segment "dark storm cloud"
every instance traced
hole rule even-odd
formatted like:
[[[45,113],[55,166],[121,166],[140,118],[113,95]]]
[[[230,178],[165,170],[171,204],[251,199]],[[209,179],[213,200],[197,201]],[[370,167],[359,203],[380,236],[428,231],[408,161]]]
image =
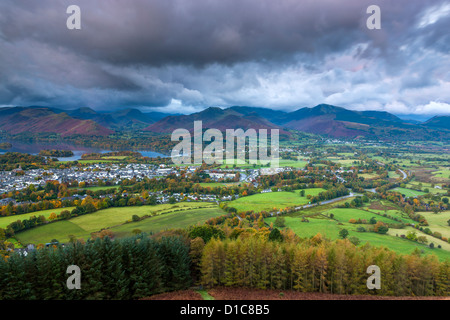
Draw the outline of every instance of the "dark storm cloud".
[[[102,109],[128,106],[143,107],[166,106],[169,110],[187,108],[186,112],[212,105],[255,105],[284,109],[327,102],[357,109],[372,108],[382,109],[388,106],[395,112],[427,105],[434,101],[445,107],[449,97],[441,92],[449,86],[448,64],[450,18],[444,14],[448,1],[399,0],[395,1],[352,0],[346,1],[324,0],[216,0],[95,0],[46,0],[36,1],[2,0],[0,7],[0,105],[25,104],[48,104],[71,107],[86,106]],[[80,5],[82,16],[82,30],[76,31],[66,29],[66,8],[73,4]],[[378,4],[382,11],[382,30],[366,29],[367,6]]]
[[[15,41],[28,38],[67,48],[78,53],[111,63],[157,65],[172,63],[203,65],[209,63],[231,63],[259,59],[287,58],[298,51],[320,54],[328,50],[338,50],[344,48],[352,42],[362,26],[361,18],[365,11],[366,6],[360,0],[358,5],[347,6],[337,1],[277,1],[257,0],[247,1],[237,0],[215,1],[198,0],[194,1],[179,0],[175,1],[142,0],[61,1],[47,0],[36,2],[12,0],[2,4],[2,29],[6,40]],[[68,31],[65,27],[65,9],[69,3],[80,5],[83,16],[82,24],[83,31],[77,33]]]

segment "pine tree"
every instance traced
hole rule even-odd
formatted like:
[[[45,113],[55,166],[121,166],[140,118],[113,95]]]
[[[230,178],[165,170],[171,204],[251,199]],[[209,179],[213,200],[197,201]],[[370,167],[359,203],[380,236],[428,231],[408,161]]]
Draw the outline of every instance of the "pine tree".
[[[86,299],[92,299],[99,300],[104,298],[103,286],[102,281],[102,270],[103,266],[101,244],[101,239],[97,238],[95,241],[89,240],[86,244],[85,250],[86,256],[86,260],[87,268],[83,273],[82,277],[86,279],[85,282],[86,283],[83,290],[86,290]]]

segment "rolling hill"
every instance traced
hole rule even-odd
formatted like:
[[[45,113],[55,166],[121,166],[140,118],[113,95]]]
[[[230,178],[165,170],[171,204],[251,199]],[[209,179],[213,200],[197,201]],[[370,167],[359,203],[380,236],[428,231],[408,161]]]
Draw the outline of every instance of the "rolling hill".
[[[222,131],[239,128],[246,130],[250,128],[258,129],[263,128],[280,128],[280,134],[284,134],[289,130],[294,130],[336,138],[358,138],[409,139],[429,139],[433,140],[446,139],[450,136],[450,131],[437,131],[438,125],[443,125],[439,128],[446,128],[444,120],[436,120],[428,125],[414,124],[401,119],[394,115],[387,112],[377,111],[355,111],[331,105],[321,104],[311,108],[301,108],[292,112],[287,112],[255,107],[235,106],[225,109],[212,107],[190,115],[169,116],[149,126],[144,130],[160,133],[169,133],[178,128],[185,128],[193,131],[193,121],[203,120],[203,128],[216,128]]]
[[[142,129],[166,116],[167,114],[158,112],[144,113],[137,109],[131,108],[122,109],[111,112],[99,112],[87,107],[81,107],[81,108],[70,110],[64,110],[56,108],[50,109],[56,113],[65,113],[74,118],[84,120],[92,120],[105,127],[113,130],[134,129]]]
[[[144,129],[147,131],[162,133],[170,133],[179,128],[183,128],[193,132],[194,121],[202,121],[203,128],[214,128],[224,132],[227,129],[236,129],[240,128],[244,130],[252,128],[257,130],[262,129],[279,129],[281,134],[289,134],[278,126],[270,122],[269,120],[262,117],[256,112],[250,112],[232,108],[224,109],[216,107],[211,107],[199,112],[188,115],[172,116],[168,116],[153,124]]]
[[[435,128],[439,128],[450,129],[450,116],[436,116],[423,123],[424,126]]]
[[[302,108],[286,115],[287,122],[282,125],[285,127],[296,130],[339,138],[345,137],[352,138],[360,136],[366,136],[373,135],[373,127],[397,127],[402,124],[402,120],[395,116],[386,112],[370,111],[354,111],[339,107],[323,104],[321,104],[313,108]]]
[[[158,112],[144,113],[137,109],[130,108],[109,112],[100,112],[84,107],[72,110],[42,107],[6,107],[0,109],[0,129],[11,134],[49,132],[59,133],[63,136],[78,135],[91,135],[104,136],[117,131],[142,130],[162,134],[171,134],[175,129],[183,128],[193,131],[194,121],[202,121],[203,129],[216,128],[223,132],[227,129],[279,129],[282,136],[290,136],[292,130],[334,138],[371,138],[387,140],[450,140],[450,116],[436,116],[423,123],[417,123],[402,119],[388,112],[372,111],[355,111],[336,106],[321,104],[311,108],[304,107],[292,112],[288,112],[257,107],[235,106],[224,109],[216,107],[210,107],[202,111],[186,115],[169,115]]]
[[[75,135],[98,136],[105,136],[114,132],[106,128],[91,120],[82,120],[73,118],[66,113],[56,113],[48,108],[40,108],[12,107],[10,108],[4,108],[0,109],[0,130],[4,131],[10,134],[33,133],[57,133],[64,137]]]

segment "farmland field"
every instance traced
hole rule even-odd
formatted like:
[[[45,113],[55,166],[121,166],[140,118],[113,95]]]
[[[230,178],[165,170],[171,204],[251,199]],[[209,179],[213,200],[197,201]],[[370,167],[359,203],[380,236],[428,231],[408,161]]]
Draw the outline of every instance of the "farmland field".
[[[223,215],[226,213],[221,209],[217,207],[213,208],[195,209],[170,213],[156,216],[136,222],[125,224],[110,229],[119,237],[130,236],[132,231],[135,229],[139,229],[144,232],[156,232],[167,229],[174,228],[185,228],[192,225],[200,224],[210,218]]]
[[[430,193],[435,194],[446,194],[447,192],[447,190],[445,189],[433,188],[431,183],[422,182],[422,185],[421,190],[428,188]],[[419,183],[421,182],[413,181],[405,185],[409,189],[413,189],[415,190],[420,188]]]
[[[208,187],[212,188],[217,187],[231,187],[236,185],[240,185],[240,183],[236,182],[227,183],[213,182],[209,182],[207,183],[198,183],[203,187]]]
[[[340,159],[338,160],[331,160],[338,163],[342,166],[349,167],[353,166],[355,161],[360,161],[356,159]]]
[[[292,229],[295,233],[301,237],[311,237],[319,233],[328,238],[334,240],[339,238],[339,231],[342,229],[347,229],[349,233],[348,237],[356,237],[360,239],[361,245],[367,242],[374,246],[383,246],[402,254],[410,254],[416,247],[422,250],[427,254],[435,254],[440,260],[450,260],[450,252],[444,249],[431,249],[424,245],[397,237],[396,234],[401,235],[403,230],[406,234],[406,229],[390,229],[389,234],[383,235],[371,232],[357,232],[355,227],[359,226],[348,223],[343,223],[338,226],[338,222],[330,219],[320,218],[312,218],[308,217],[309,222],[302,222],[301,218],[295,217],[285,216],[285,222],[286,228]],[[269,224],[275,222],[276,217],[272,217],[264,220]]]
[[[388,231],[388,234],[393,235],[405,235],[409,232],[416,232],[417,236],[422,236],[426,237],[428,241],[427,244],[432,243],[436,246],[440,245],[443,249],[437,249],[438,252],[438,250],[442,250],[450,253],[450,244],[446,241],[444,241],[423,233],[411,227],[407,227],[403,229],[392,229]],[[437,228],[431,228],[432,230]]]
[[[55,239],[61,242],[67,242],[69,239],[68,235],[75,235],[79,238],[87,239],[90,235],[90,233],[68,220],[64,221],[60,221],[41,226],[18,233],[14,236],[24,245],[31,243],[36,244],[44,244],[49,242],[54,239]]]
[[[392,179],[396,179],[400,178],[400,175],[394,171],[389,171],[388,176],[388,177]]]
[[[75,160],[78,161],[79,163],[86,164],[90,164],[103,163],[107,163],[116,162],[113,160],[107,160],[103,159],[101,160]],[[57,163],[65,164],[74,161],[63,160],[65,161],[60,161]]]
[[[381,221],[385,223],[391,223],[396,222],[388,218],[380,216],[364,210],[351,208],[336,208],[325,212],[329,215],[331,213],[333,214],[335,219],[341,222],[347,222],[351,219],[359,220],[357,219],[364,219],[368,221],[372,218],[374,218],[378,221]]]
[[[84,190],[96,191],[103,190],[116,189],[114,190],[118,189],[118,186],[92,186],[88,187],[81,188]]]
[[[104,228],[108,228],[121,225],[130,220],[134,214],[140,217],[154,213],[158,215],[162,214],[166,217],[175,214],[173,219],[163,220],[158,223],[152,223],[158,221],[157,216],[142,220],[139,222],[147,222],[148,231],[157,231],[157,229],[173,228],[177,225],[191,224],[194,220],[200,222],[204,221],[211,217],[224,214],[224,212],[216,206],[209,203],[180,203],[182,204],[171,205],[167,204],[152,206],[130,207],[111,208],[73,218],[69,220],[60,221],[41,226],[16,234],[16,238],[24,244],[31,243],[44,243],[48,242],[52,239],[56,239],[63,243],[69,241],[69,235],[74,235],[78,238],[88,239],[91,233],[99,231]],[[135,223],[130,223],[131,230],[136,228]],[[181,210],[177,212],[172,212],[176,210]],[[167,226],[164,221],[168,222]]]
[[[441,212],[437,214],[435,214],[431,212],[417,212],[420,214],[424,216],[430,225],[429,228],[434,232],[440,232],[444,237],[449,238],[450,238],[450,226],[449,226],[447,221],[450,220],[450,211],[445,211],[447,212]]]
[[[326,190],[320,188],[310,188],[305,190],[305,196],[301,198],[300,194],[301,190],[296,190],[292,192],[272,192],[257,194],[245,197],[242,197],[238,199],[228,203],[228,206],[236,208],[238,212],[241,211],[247,211],[252,210],[256,212],[266,210],[266,211],[271,210],[275,208],[280,209],[294,206],[303,205],[308,203],[307,195],[311,195],[314,196]]]
[[[4,217],[0,217],[0,228],[5,228],[11,223],[18,220],[22,220],[27,219],[32,216],[36,216],[37,217],[42,215],[48,219],[48,218],[52,212],[53,214],[53,212],[58,215],[60,213],[65,210],[71,211],[76,207],[68,207],[64,208],[61,208],[45,210],[29,213],[18,215],[8,216]]]
[[[376,174],[369,173],[365,173],[363,174],[358,174],[359,177],[363,177],[368,180],[370,179],[374,179],[378,177],[378,175]]]
[[[444,168],[441,170],[439,170],[432,173],[434,178],[437,180],[448,181],[450,180],[450,169],[444,169]]]
[[[425,193],[425,192],[408,189],[399,187],[391,190],[396,191],[397,191],[406,196],[407,197],[415,197],[426,194]]]
[[[308,160],[302,158],[298,160],[294,160],[280,159],[279,162],[279,166],[282,167],[305,168],[304,167],[308,164]],[[258,164],[255,165],[251,164],[246,160],[246,162],[242,164],[235,160],[228,162],[225,160],[223,164],[222,163],[221,168],[227,168],[225,167],[231,168],[235,163],[237,168],[248,168],[246,169],[256,168],[267,167],[265,166],[261,166],[258,160]]]

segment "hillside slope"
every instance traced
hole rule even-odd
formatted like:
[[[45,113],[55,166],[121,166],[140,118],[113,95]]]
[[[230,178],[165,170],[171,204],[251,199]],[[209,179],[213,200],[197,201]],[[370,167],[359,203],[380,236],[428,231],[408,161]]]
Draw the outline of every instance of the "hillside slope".
[[[436,116],[423,123],[424,126],[435,128],[439,128],[450,129],[450,116]]]
[[[289,134],[278,126],[260,116],[255,112],[242,112],[231,108],[227,109],[223,109],[215,107],[211,107],[199,112],[188,115],[172,116],[168,116],[153,124],[144,129],[147,131],[162,133],[169,133],[174,131],[176,129],[183,128],[193,132],[194,126],[194,121],[202,121],[202,126],[204,129],[209,128],[214,128],[224,132],[227,129],[240,129],[247,130],[251,128],[256,130],[263,129],[279,129],[281,134]]]
[[[56,113],[48,108],[35,108],[13,107],[11,108],[4,108],[0,109],[0,129],[10,134],[33,133],[57,133],[64,137],[74,135],[99,136],[105,136],[114,132],[106,128],[91,120],[82,120],[73,118],[66,113]]]

